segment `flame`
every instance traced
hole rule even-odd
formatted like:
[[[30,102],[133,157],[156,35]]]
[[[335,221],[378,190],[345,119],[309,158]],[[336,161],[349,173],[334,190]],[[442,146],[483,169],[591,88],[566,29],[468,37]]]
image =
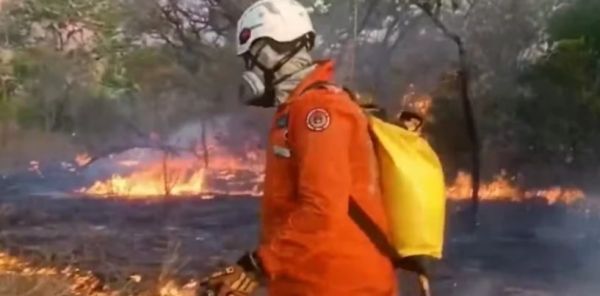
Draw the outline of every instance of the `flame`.
[[[549,204],[563,203],[568,204],[572,204],[585,198],[585,194],[582,190],[575,188],[569,188],[553,187],[548,189],[542,190],[536,190],[528,191],[524,194],[526,198],[533,198],[542,196],[545,197]]]
[[[209,199],[218,194],[260,196],[262,192],[264,153],[260,151],[247,151],[241,155],[237,155],[222,148],[210,147],[209,166],[205,169],[202,157],[185,156],[181,157],[164,157],[147,162],[142,162],[138,160],[122,160],[116,161],[116,165],[134,169],[133,173],[127,174],[115,174],[106,180],[99,180],[87,188],[82,188],[78,192],[94,196],[100,196],[123,197],[133,199],[142,199],[154,197],[175,196],[187,197],[192,196],[201,196],[205,199]]]
[[[215,131],[202,145],[198,144],[198,139],[192,137],[191,145],[176,154],[140,149],[134,149],[118,155],[111,155],[102,161],[111,163],[116,173],[106,179],[98,180],[86,188],[81,188],[78,192],[89,196],[102,197],[157,200],[163,197],[198,197],[209,199],[221,195],[262,196],[266,153],[258,143],[262,143],[261,137],[251,131],[244,135],[244,143],[233,143],[237,138],[227,138],[229,127]],[[515,179],[503,171],[490,182],[480,185],[480,198],[484,201],[494,201],[498,200],[514,202],[520,202],[533,199],[544,199],[549,204],[563,203],[572,204],[583,199],[585,195],[583,191],[576,188],[553,187],[545,189],[524,190],[515,185]],[[459,172],[453,183],[447,187],[447,197],[452,200],[465,200],[470,198],[472,189],[471,176],[464,172]],[[426,114],[432,106],[431,96],[421,95],[411,92],[404,97],[422,112]],[[93,159],[87,154],[79,154],[76,159],[80,165]],[[196,129],[191,127],[190,134],[195,135]],[[159,135],[154,135],[155,140],[160,140]]]
[[[429,113],[432,106],[432,100],[431,96],[427,95],[418,95],[420,96],[415,96],[412,101],[408,103],[408,104],[409,109],[415,110],[417,113],[425,117],[427,117]]]
[[[214,154],[211,158],[209,167],[205,169],[199,158],[179,157],[168,157],[145,164],[136,160],[116,161],[119,166],[134,167],[134,172],[127,175],[115,174],[106,180],[97,181],[88,188],[82,188],[79,192],[87,195],[109,197],[117,197],[133,199],[143,199],[155,197],[174,196],[188,197],[193,196],[200,196],[205,199],[210,199],[218,195],[239,195],[262,196],[262,182],[264,178],[264,152],[257,150],[249,150],[241,157],[228,153],[223,149],[212,148]],[[585,194],[582,190],[575,188],[565,188],[557,186],[545,189],[524,190],[514,185],[515,179],[503,171],[490,182],[481,185],[479,195],[482,201],[498,201],[521,202],[533,199],[544,199],[550,205],[559,203],[566,204],[572,204],[585,198]],[[453,183],[447,187],[447,197],[452,200],[466,200],[470,198],[472,189],[470,173],[459,172]]]
[[[118,174],[114,174],[109,180],[103,181],[96,181],[92,186],[87,189],[83,190],[86,194],[99,195],[126,196],[131,197],[141,197],[171,195],[193,195],[203,192],[204,178],[204,170],[195,168],[186,161],[166,159],[165,161],[154,163],[147,166],[141,170],[127,176],[122,176]]]
[[[80,167],[82,167],[88,164],[92,159],[90,155],[86,153],[80,153],[82,154],[77,154],[74,160],[76,164]]]
[[[410,84],[406,93],[402,96],[401,101],[401,109],[405,110],[409,110],[415,112],[420,115],[424,117],[428,117],[430,111],[433,104],[433,99],[429,94],[423,93],[419,93],[416,89],[415,84]]]
[[[108,295],[101,292],[94,292],[100,284],[99,279],[93,276],[91,272],[86,272],[72,266],[68,266],[63,268],[51,267],[41,267],[35,266],[29,262],[20,258],[12,256],[6,253],[0,252],[0,275],[15,275],[32,277],[37,276],[47,276],[54,277],[59,276],[68,280],[69,285],[68,289],[71,293],[69,294],[85,296]],[[31,286],[33,290],[35,287]]]
[[[493,181],[489,183],[480,185],[479,197],[484,201],[502,201],[521,202],[528,200],[539,198],[545,199],[549,205],[560,203],[569,205],[584,199],[585,195],[582,190],[575,188],[552,187],[548,189],[523,190],[514,185],[514,178],[509,178],[504,171],[495,176]],[[459,172],[453,184],[447,187],[447,195],[450,200],[465,200],[470,199],[472,190],[471,175],[464,172]]]
[[[10,276],[29,277],[39,279],[39,281],[44,281],[46,277],[50,280],[63,280],[67,284],[60,295],[89,296],[98,296],[121,295],[125,292],[112,289],[106,285],[90,271],[86,271],[71,265],[64,267],[45,266],[33,263],[25,259],[10,255],[4,252],[0,252],[0,276]],[[148,286],[153,290],[155,284],[160,296],[174,296],[197,295],[197,289],[198,285],[196,281],[192,280],[188,282],[183,286],[175,284],[175,280],[169,280],[165,283],[157,282]],[[127,277],[127,286],[137,285],[142,283],[144,279],[140,274],[133,274]],[[36,281],[31,284],[31,291],[23,291],[28,294],[34,291],[41,292],[43,288],[40,284],[41,282]],[[141,288],[140,294],[146,295],[144,288]],[[10,281],[4,281],[3,284],[11,285]]]

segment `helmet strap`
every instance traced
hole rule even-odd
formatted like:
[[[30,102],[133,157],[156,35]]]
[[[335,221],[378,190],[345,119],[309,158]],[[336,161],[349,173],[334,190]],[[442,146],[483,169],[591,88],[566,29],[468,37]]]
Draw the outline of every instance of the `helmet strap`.
[[[278,71],[298,53],[302,48],[310,46],[308,39],[304,37],[297,41],[296,45],[280,60],[272,67],[270,68],[267,67],[258,60],[258,57],[262,51],[268,44],[266,43],[257,51],[256,55],[249,54],[244,57],[249,61],[246,63],[257,67],[264,73],[265,77],[265,82],[273,82],[275,77],[275,73]],[[272,78],[270,80],[266,78]]]
[[[256,55],[249,54],[245,56],[247,68],[254,66],[258,67],[263,72],[265,88],[264,94],[259,98],[257,98],[250,103],[251,105],[263,107],[270,107],[275,106],[276,94],[275,86],[292,76],[294,73],[285,75],[276,79],[274,75],[302,49],[302,48],[310,46],[308,38],[303,38],[297,42],[293,49],[289,52],[271,68],[267,67],[258,60],[258,57],[267,44],[265,44],[257,51]]]

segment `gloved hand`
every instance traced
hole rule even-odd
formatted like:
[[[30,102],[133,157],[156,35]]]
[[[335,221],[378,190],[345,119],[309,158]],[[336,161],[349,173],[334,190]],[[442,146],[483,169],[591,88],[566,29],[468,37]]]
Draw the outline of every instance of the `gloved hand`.
[[[233,265],[214,273],[200,282],[200,296],[248,296],[253,294],[259,286],[258,277],[255,273],[245,271],[241,266]]]
[[[236,265],[232,265],[214,273],[200,282],[200,296],[250,296],[256,291],[260,284],[260,279],[263,273],[260,261],[254,253],[248,253],[239,259]]]

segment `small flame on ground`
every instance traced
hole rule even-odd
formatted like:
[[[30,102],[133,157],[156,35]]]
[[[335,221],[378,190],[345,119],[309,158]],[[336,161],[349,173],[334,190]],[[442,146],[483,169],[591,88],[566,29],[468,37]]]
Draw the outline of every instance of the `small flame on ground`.
[[[18,257],[12,256],[4,252],[0,252],[0,276],[14,276],[35,278],[44,281],[46,276],[50,280],[64,280],[66,284],[64,291],[60,291],[60,295],[89,296],[112,296],[123,295],[125,292],[115,290],[103,285],[101,280],[89,271],[85,271],[73,266],[67,266],[62,268],[49,266],[39,266]],[[182,286],[176,285],[174,280],[169,280],[166,284],[156,283],[160,296],[188,296],[197,295],[197,283],[193,280]],[[128,277],[127,286],[141,284],[144,279],[140,274],[133,274]],[[41,285],[37,282],[31,284],[31,291],[23,291],[26,293],[41,292]],[[3,288],[11,289],[10,285]],[[7,281],[2,281],[5,286]]]
[[[89,296],[92,295],[110,295],[105,293],[97,293],[93,291],[98,288],[100,281],[89,272],[82,271],[77,268],[70,266],[64,268],[46,267],[37,267],[22,259],[0,252],[0,274],[5,275],[15,275],[31,277],[38,276],[52,276],[50,277],[61,276],[68,280],[69,284],[68,288],[73,295]]]
[[[85,153],[80,153],[82,154],[77,154],[74,160],[76,164],[80,167],[87,165],[92,159],[89,154]]]
[[[521,202],[530,199],[541,198],[546,200],[549,205],[560,203],[569,205],[584,199],[585,195],[582,190],[575,188],[564,188],[556,186],[547,189],[523,190],[514,185],[514,178],[509,178],[505,172],[501,172],[499,175],[495,176],[492,182],[481,184],[479,194],[480,200],[489,201],[504,201]],[[470,174],[463,172],[459,172],[453,184],[447,187],[447,195],[450,200],[466,200],[471,198],[472,186]]]

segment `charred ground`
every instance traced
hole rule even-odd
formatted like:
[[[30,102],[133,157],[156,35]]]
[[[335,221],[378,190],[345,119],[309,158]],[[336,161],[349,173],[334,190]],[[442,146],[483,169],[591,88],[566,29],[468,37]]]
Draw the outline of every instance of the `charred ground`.
[[[234,197],[218,196],[211,200],[202,200],[194,196],[152,201],[129,201],[121,199],[101,199],[57,192],[53,190],[34,193],[24,190],[40,183],[26,178],[4,178],[1,188],[10,190],[0,190],[1,211],[0,220],[2,230],[1,251],[30,262],[36,266],[73,266],[92,273],[98,279],[97,290],[105,285],[111,289],[124,291],[122,295],[147,295],[173,278],[183,284],[208,272],[218,265],[230,261],[255,246],[258,232],[258,198],[240,196]],[[465,228],[463,209],[468,207],[468,202],[451,202],[448,206],[449,219],[447,239],[446,257],[436,271],[434,288],[438,295],[558,295],[590,296],[597,295],[600,276],[596,271],[600,256],[600,213],[590,199],[571,205],[560,204],[550,205],[543,199],[518,203],[506,201],[484,202],[481,211],[481,225],[475,234]],[[401,277],[405,290],[410,290],[415,281],[410,274],[403,273]]]

